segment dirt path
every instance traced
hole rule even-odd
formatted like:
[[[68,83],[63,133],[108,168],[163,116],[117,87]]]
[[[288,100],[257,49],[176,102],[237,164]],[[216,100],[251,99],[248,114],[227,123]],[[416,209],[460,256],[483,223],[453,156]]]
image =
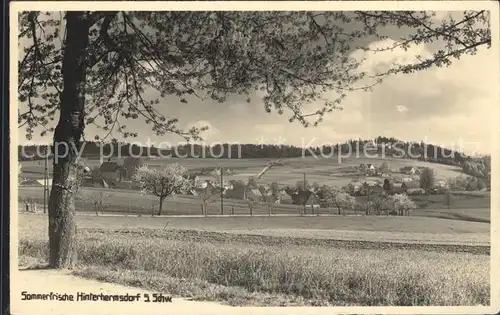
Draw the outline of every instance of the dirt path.
[[[230,306],[209,302],[190,301],[182,298],[173,298],[171,303],[165,302],[161,303],[145,302],[143,294],[149,293],[152,298],[152,293],[145,290],[80,278],[71,275],[67,272],[48,270],[21,270],[11,275],[11,315],[21,315],[42,314],[46,315],[73,314],[89,314],[93,315],[110,314],[146,314],[150,315],[161,314],[185,314],[189,313],[206,314],[218,314],[230,310]],[[100,295],[101,293],[112,295],[118,294],[123,295],[127,294],[135,296],[141,294],[140,302],[81,301],[33,300],[21,300],[23,290],[31,294],[50,294],[51,292],[61,294],[72,294],[76,300],[77,292],[90,293]],[[169,296],[164,291],[162,295]]]

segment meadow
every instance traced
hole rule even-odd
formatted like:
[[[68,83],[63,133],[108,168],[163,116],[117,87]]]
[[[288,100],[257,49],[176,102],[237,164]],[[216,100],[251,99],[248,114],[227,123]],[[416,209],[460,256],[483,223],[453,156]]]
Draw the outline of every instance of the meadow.
[[[432,168],[436,175],[436,179],[446,179],[455,177],[463,173],[459,167],[425,162],[407,159],[389,158],[385,159],[377,158],[353,157],[344,159],[339,164],[336,158],[322,158],[307,157],[282,159],[284,166],[277,166],[268,170],[258,182],[258,184],[269,184],[276,181],[280,186],[294,185],[299,181],[304,179],[305,174],[307,182],[339,187],[343,187],[353,180],[383,180],[379,178],[361,177],[353,173],[354,167],[362,163],[372,163],[378,166],[385,161],[389,162],[391,168],[395,170],[405,166],[427,166]],[[265,159],[189,159],[168,158],[164,159],[145,159],[144,162],[153,168],[159,168],[169,163],[178,163],[184,166],[191,172],[204,170],[208,173],[217,167],[224,167],[231,170],[231,174],[224,175],[224,181],[240,180],[244,182],[261,171],[269,161]],[[116,212],[136,214],[151,214],[158,205],[158,200],[153,196],[143,196],[137,190],[105,189],[98,189],[106,193],[107,201],[106,212]],[[201,214],[200,201],[197,197],[189,196],[179,196],[173,200],[170,198],[166,200],[163,213],[173,215]],[[482,209],[490,207],[490,195],[482,193],[474,194],[469,192],[454,195],[451,209],[461,209],[461,214],[468,209]],[[446,198],[442,195],[432,195],[428,196],[411,196],[418,209],[447,209]],[[275,214],[300,214],[300,206],[294,205],[272,205],[270,210],[266,204],[259,204],[254,207],[253,214],[265,214],[271,212]],[[223,208],[224,214],[249,214],[249,209],[247,203],[241,200],[229,199],[225,198]],[[43,177],[43,161],[23,161],[23,177],[39,179]],[[20,202],[28,197],[39,203],[43,203],[43,188],[38,188],[22,186],[19,190]],[[212,215],[221,213],[220,201],[208,206],[208,214]],[[83,199],[77,201],[77,208],[82,209],[90,208],[92,201]],[[85,159],[81,162],[95,168],[101,162],[97,159]],[[82,196],[93,194],[97,189],[85,186],[82,190]],[[331,209],[321,208],[319,214],[332,214],[337,213],[337,209]],[[481,214],[481,220],[489,219],[489,212],[485,210],[478,210]],[[359,203],[366,201],[366,197],[357,197]],[[465,213],[471,217],[479,217],[474,213]]]
[[[460,194],[453,197],[452,209],[448,209],[444,197],[440,195],[418,196],[410,196],[418,208],[411,213],[412,216],[419,216],[455,219],[479,222],[490,222],[490,196],[478,195]],[[92,212],[95,193],[105,192],[104,206],[103,213],[116,213],[132,215],[149,215],[156,214],[158,205],[158,199],[151,195],[144,195],[137,191],[85,187],[81,189],[81,197],[76,200],[77,211]],[[178,196],[164,200],[162,215],[201,215],[200,200],[197,196]],[[302,205],[274,204],[269,209],[267,204],[261,203],[254,206],[252,214],[259,215],[269,214],[269,210],[275,215],[285,214],[292,215],[299,215]],[[248,204],[242,200],[224,198],[223,202],[224,214],[249,215],[249,210]],[[29,199],[43,205],[43,187],[37,187],[19,186],[18,193],[20,202]],[[221,214],[221,207],[220,200],[216,200],[207,207],[208,216]],[[334,215],[338,213],[338,208],[321,208],[316,212],[321,215]],[[345,212],[351,215],[362,215],[351,208]],[[366,201],[366,197],[357,197],[358,202]],[[311,209],[307,208],[305,213],[312,213]]]
[[[310,184],[315,182],[321,185],[343,186],[349,183],[353,177],[342,174],[342,170],[354,166],[358,166],[362,163],[380,165],[386,160],[394,170],[405,166],[422,167],[420,166],[430,167],[435,171],[437,179],[445,179],[455,177],[463,173],[460,167],[407,159],[370,157],[356,156],[345,158],[339,163],[336,156],[330,158],[318,157],[302,157],[281,159],[285,165],[272,168],[263,176],[262,181],[269,183],[275,181],[282,185],[292,185],[303,178],[304,172]],[[153,168],[158,168],[171,163],[178,163],[191,171],[208,170],[221,167],[233,170],[234,174],[224,176],[225,180],[248,180],[248,176],[254,176],[262,170],[272,159],[259,158],[251,159],[225,159],[181,158],[167,158],[161,159],[143,158],[144,163]],[[23,177],[43,179],[44,161],[22,161]],[[101,161],[97,159],[82,158],[81,162],[92,168],[100,165]],[[112,161],[122,160],[113,157]]]
[[[272,306],[329,305],[396,306],[415,305],[489,305],[490,245],[490,196],[482,193],[456,192],[451,209],[446,205],[442,195],[411,196],[418,208],[405,217],[387,216],[365,216],[351,211],[345,216],[337,215],[337,209],[321,208],[318,215],[298,216],[301,205],[272,204],[271,213],[265,204],[255,205],[252,218],[247,204],[243,200],[224,199],[224,216],[217,216],[221,213],[220,200],[208,206],[208,217],[201,217],[200,200],[193,196],[180,196],[165,201],[163,213],[169,216],[154,216],[158,202],[154,197],[130,190],[83,187],[76,202],[77,209],[79,266],[73,273],[79,276],[144,288],[199,300],[216,301],[233,305]],[[277,181],[282,185],[293,185],[306,174],[308,182],[342,187],[354,178],[347,170],[361,163],[381,164],[384,160],[368,159],[346,159],[340,164],[334,159],[297,158],[284,160],[285,166],[273,168],[262,177],[263,182]],[[19,265],[45,265],[48,256],[47,216],[40,214],[27,214],[20,211],[19,216]],[[245,180],[261,171],[268,161],[264,159],[168,159],[145,161],[153,168],[173,162],[180,163],[190,170],[209,170],[221,166],[232,169],[232,175],[224,176],[226,180],[237,179]],[[438,178],[448,178],[460,175],[460,168],[417,161],[391,159],[389,163],[393,169],[408,165],[433,167]],[[19,202],[28,199],[43,203],[43,188],[19,186]],[[43,163],[23,161],[23,174],[37,178],[43,174]],[[91,194],[105,192],[104,212],[94,213]],[[91,166],[99,166],[99,160],[87,160]]]
[[[176,296],[190,297],[199,300],[209,300],[238,305],[485,305],[489,302],[489,244],[451,245],[452,240],[486,241],[490,224],[467,222],[461,226],[457,220],[406,217],[392,218],[345,217],[331,218],[306,217],[300,218],[282,217],[178,218],[113,217],[78,216],[79,232],[79,267],[74,273],[80,276],[167,292]],[[45,263],[47,258],[47,220],[45,216],[34,214],[19,214],[19,246],[20,264]],[[423,241],[422,235],[435,235],[435,239]],[[428,221],[413,225],[411,219]],[[439,224],[429,224],[439,219]],[[413,237],[414,243],[406,241]],[[335,231],[337,236],[327,231]],[[319,236],[318,231],[326,232]]]

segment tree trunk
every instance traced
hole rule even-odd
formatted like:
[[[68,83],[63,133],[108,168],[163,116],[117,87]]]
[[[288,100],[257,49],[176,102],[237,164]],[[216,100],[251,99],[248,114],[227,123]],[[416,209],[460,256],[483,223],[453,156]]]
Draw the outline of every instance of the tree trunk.
[[[164,198],[160,197],[159,207],[158,214],[156,215],[160,216],[162,211],[163,204]]]
[[[76,231],[74,190],[76,190],[77,178],[76,160],[84,127],[85,81],[86,83],[85,55],[88,42],[89,29],[86,22],[86,14],[82,12],[71,11],[66,13],[66,38],[62,68],[62,75],[64,88],[60,96],[60,118],[54,133],[54,148],[53,185],[50,193],[49,204],[49,267],[54,268],[72,268],[77,263],[76,244]]]

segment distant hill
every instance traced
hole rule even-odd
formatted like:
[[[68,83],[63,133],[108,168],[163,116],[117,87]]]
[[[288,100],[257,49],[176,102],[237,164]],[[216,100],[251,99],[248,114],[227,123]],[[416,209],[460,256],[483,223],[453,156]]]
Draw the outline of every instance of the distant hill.
[[[113,157],[134,155],[153,156],[167,156],[188,158],[193,157],[216,158],[288,158],[317,155],[334,155],[340,153],[345,154],[357,148],[362,155],[364,151],[374,154],[411,159],[450,165],[455,165],[463,167],[466,161],[473,163],[474,159],[461,152],[422,142],[409,142],[380,136],[374,139],[366,140],[350,140],[340,145],[304,148],[290,145],[271,145],[249,144],[224,144],[212,147],[208,147],[196,144],[182,145],[169,149],[164,149],[152,147],[143,147],[133,144],[118,141],[103,143],[88,141],[83,143],[83,152],[82,157],[87,158],[100,157],[101,153],[107,156],[113,151]],[[36,151],[43,152],[43,145],[30,145],[28,146],[18,146],[19,160],[36,160]],[[474,173],[477,169],[469,165],[469,170]]]

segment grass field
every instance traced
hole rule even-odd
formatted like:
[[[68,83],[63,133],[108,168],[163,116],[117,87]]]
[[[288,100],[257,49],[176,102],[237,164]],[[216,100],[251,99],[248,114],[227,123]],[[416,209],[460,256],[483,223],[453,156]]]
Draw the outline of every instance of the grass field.
[[[439,246],[435,244],[425,244],[424,235],[434,235],[434,243],[456,240],[484,241],[489,233],[489,224],[440,219],[404,217],[395,218],[351,217],[320,218],[316,217],[293,218],[289,217],[176,218],[116,217],[89,217],[79,216],[79,267],[75,273],[81,276],[168,292],[172,294],[197,299],[222,301],[234,305],[486,305],[489,301],[489,247],[473,245]],[[19,214],[20,262],[46,261],[47,253],[46,216]],[[402,242],[411,238],[415,242]]]
[[[439,164],[407,159],[389,158],[384,159],[380,158],[356,157],[345,158],[342,163],[338,163],[337,156],[330,158],[302,157],[282,159],[284,166],[272,168],[265,175],[262,180],[266,182],[276,181],[283,185],[294,184],[303,177],[303,173],[306,173],[308,182],[338,186],[344,186],[350,182],[351,178],[341,175],[340,170],[363,163],[371,163],[377,165],[387,161],[392,169],[399,169],[405,166],[424,166],[432,168],[435,172],[438,179],[453,178],[463,173],[460,167]],[[154,168],[158,168],[170,163],[178,163],[190,170],[212,169],[218,167],[233,169],[234,174],[225,176],[225,180],[247,180],[249,176],[259,173],[266,165],[271,160],[262,158],[258,159],[190,159],[166,158],[164,159],[144,159],[144,163]],[[43,178],[44,165],[43,161],[22,161],[23,176],[27,178]],[[82,162],[91,167],[100,165],[100,159],[87,159],[83,158]]]
[[[485,222],[490,222],[490,196],[461,194],[453,198],[452,209],[448,209],[443,196],[438,195],[422,196],[411,196],[419,209],[412,212],[412,216],[429,216],[433,217],[466,219],[470,221]],[[120,213],[149,215],[157,212],[158,200],[154,196],[141,194],[137,191],[111,189],[89,188],[85,187],[81,189],[83,195],[89,195],[96,192],[106,192],[105,213]],[[199,215],[201,211],[199,197],[189,196],[178,196],[173,200],[168,198],[164,203],[163,214],[172,215]],[[231,214],[234,210],[234,214],[249,214],[249,208],[244,200],[225,199],[223,205],[225,214]],[[43,188],[20,186],[18,192],[20,201],[29,198],[43,205]],[[271,210],[273,214],[298,214],[302,207],[298,205],[272,204]],[[92,209],[92,199],[81,199],[76,201],[77,211],[85,209]],[[221,214],[220,201],[208,205],[208,215]],[[268,214],[269,210],[266,204],[259,204],[254,207],[253,214]],[[320,208],[319,214],[335,214],[339,211],[334,208]],[[352,209],[348,214],[356,214]],[[360,203],[364,197],[358,197]],[[307,209],[307,213],[311,213],[311,209]]]

